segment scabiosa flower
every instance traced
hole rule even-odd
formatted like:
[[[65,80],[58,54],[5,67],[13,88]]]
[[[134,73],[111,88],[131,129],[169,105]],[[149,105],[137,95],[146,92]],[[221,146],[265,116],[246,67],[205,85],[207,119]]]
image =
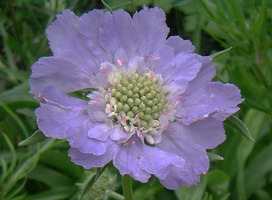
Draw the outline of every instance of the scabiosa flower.
[[[70,145],[69,155],[73,162],[86,168],[101,167],[111,161],[122,175],[128,174],[138,181],[147,182],[151,175],[156,176],[164,186],[170,189],[177,189],[183,184],[190,186],[199,182],[200,174],[206,173],[209,167],[209,161],[205,150],[214,148],[225,140],[225,136],[222,123],[225,119],[238,110],[237,104],[242,102],[239,89],[231,84],[223,84],[210,81],[215,75],[215,70],[212,63],[212,58],[198,55],[194,53],[194,47],[191,42],[176,36],[167,37],[169,30],[165,22],[165,14],[161,9],[144,7],[140,12],[136,12],[132,17],[126,12],[122,10],[115,11],[111,14],[100,10],[94,10],[79,17],[69,10],[64,10],[48,28],[46,32],[54,56],[42,58],[32,66],[32,73],[30,81],[31,91],[40,102],[40,106],[36,111],[38,127],[49,137],[68,140]],[[87,88],[97,88],[94,92],[87,94],[88,101],[66,95],[69,93]]]

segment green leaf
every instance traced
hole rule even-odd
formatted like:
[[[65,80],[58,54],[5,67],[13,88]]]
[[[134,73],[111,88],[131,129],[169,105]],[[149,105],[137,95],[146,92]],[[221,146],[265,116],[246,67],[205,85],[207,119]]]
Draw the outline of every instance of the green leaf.
[[[248,167],[245,172],[245,186],[247,194],[247,197],[250,197],[255,191],[261,187],[262,187],[262,182],[264,182],[265,177],[268,173],[272,171],[272,159],[271,155],[272,149],[272,144],[271,144],[266,147],[257,155],[255,159],[251,161],[251,163]]]
[[[110,11],[111,15],[113,12],[112,8],[103,0],[101,0],[101,1],[105,8],[106,8]]]
[[[176,196],[177,196],[178,200],[202,200],[204,195],[207,184],[207,177],[208,176],[204,175],[200,177],[202,178],[201,179],[197,186],[192,186],[188,188],[187,187],[183,185],[181,188],[174,191]]]
[[[8,33],[7,33],[3,23],[3,20],[1,20],[0,23],[0,35],[2,36],[4,43],[4,50],[7,58],[7,62],[8,62],[10,68],[15,69],[17,69],[16,62],[11,50],[10,49],[7,43],[7,41]]]
[[[6,185],[6,190],[12,189],[14,185],[16,185],[19,180],[23,178],[34,169],[39,159],[39,149],[35,154],[27,158],[24,162],[19,165],[10,177],[7,184]]]
[[[21,130],[22,134],[24,137],[28,137],[28,132],[24,124],[18,115],[14,112],[6,105],[2,102],[0,100],[0,108],[2,107],[7,113],[16,123]]]
[[[93,175],[89,181],[87,183],[83,189],[82,194],[80,196],[79,200],[82,200],[84,196],[85,196],[95,183],[104,171],[107,166],[106,164],[105,166],[101,168],[97,168],[97,173]]]
[[[242,139],[238,145],[237,154],[237,162],[238,166],[236,167],[238,170],[237,174],[235,176],[237,184],[236,185],[236,189],[232,195],[235,199],[247,199],[246,195],[245,184],[245,167],[248,157],[252,151],[254,147],[255,144],[245,138],[240,138]],[[261,129],[262,128],[266,118],[266,115],[263,113],[253,109],[250,109],[246,114],[244,118],[244,121],[250,131],[252,135],[253,139],[256,139]]]
[[[88,100],[90,99],[86,96],[87,94],[92,92],[96,90],[97,89],[91,88],[85,88],[87,89],[83,89],[81,90],[75,91],[68,93],[68,95],[74,97],[79,98],[84,100]]]
[[[231,0],[230,3],[234,16],[236,20],[234,21],[237,23],[237,27],[241,29],[241,30],[245,36],[248,34],[248,30],[246,24],[247,20],[246,22],[243,12],[241,8],[238,4],[237,0]]]
[[[14,170],[16,166],[17,158],[15,149],[12,143],[7,135],[3,133],[2,136],[3,136],[5,141],[7,145],[10,150],[11,154],[11,163],[7,169],[7,166],[6,161],[1,159],[3,164],[2,168],[3,172],[1,179],[1,182],[4,182],[6,177],[13,173]]]
[[[124,200],[123,196],[119,194],[114,192],[117,185],[119,186],[119,183],[116,182],[116,173],[112,174],[109,170],[105,169],[99,178],[95,183],[90,190],[86,191],[86,194],[84,195],[83,200],[90,200],[88,199],[96,200],[100,200],[105,199],[103,200],[109,199]],[[89,170],[85,170],[83,176],[85,180],[81,181],[76,184],[79,188],[79,192],[77,194],[78,200],[80,195],[81,195],[83,191],[89,183],[92,178],[96,175],[97,171],[98,170],[94,168]],[[111,197],[113,198],[108,198]]]
[[[257,199],[270,200],[272,200],[272,198],[268,191],[263,190],[259,189],[261,190],[257,190],[255,193],[255,194],[257,197]]]
[[[163,9],[165,12],[169,12],[171,8],[172,8],[175,1],[176,0],[166,0],[168,1],[162,0],[154,0],[153,3],[153,5]]]
[[[251,135],[250,132],[247,127],[241,120],[236,117],[236,116],[233,115],[231,116],[224,121],[224,123],[240,132],[241,133],[247,138],[253,142],[254,142],[254,140]]]
[[[16,86],[11,89],[4,91],[0,94],[0,98],[2,102],[8,104],[6,103],[22,101],[37,102],[33,97],[33,95],[29,93],[28,92],[30,88],[29,89],[29,85],[28,81],[26,81],[21,84]]]
[[[230,47],[226,49],[216,53],[215,53],[210,56],[214,59],[217,57],[222,55],[226,53],[232,49],[232,47]]]
[[[19,181],[18,181],[16,185],[11,192],[9,192],[6,198],[9,199],[14,199],[17,197],[15,197],[19,192],[23,190],[24,187],[27,180],[28,179],[23,179]]]
[[[41,182],[46,185],[53,188],[55,187],[64,186],[70,186],[74,185],[74,184],[71,178],[62,172],[59,172],[54,169],[38,164],[35,168],[27,177],[30,179],[32,179]]]
[[[225,159],[221,156],[214,153],[208,152],[207,153],[208,157],[210,161],[210,162],[217,161],[221,161]]]
[[[208,174],[208,185],[211,190],[219,195],[224,193],[228,191],[229,186],[230,182],[230,177],[224,172],[220,170],[213,170],[215,171],[210,171]]]
[[[45,192],[44,192],[37,194],[29,196],[23,199],[26,200],[59,200],[70,199],[71,195],[75,192],[75,187],[59,187],[52,189]]]
[[[148,186],[144,185],[143,185],[137,188],[134,192],[133,196],[135,200],[145,200],[151,198],[153,197],[151,196],[155,196],[155,194],[159,193],[163,188],[164,187],[160,184],[156,185],[152,185],[152,187],[150,187],[147,191],[146,188]]]
[[[259,15],[256,19],[254,23],[251,28],[253,30],[251,30],[254,34],[254,35],[258,36],[261,32],[263,29],[264,24],[267,17],[267,13],[268,11],[267,7],[268,1],[262,1],[262,5],[263,4],[260,10]]]
[[[0,165],[2,169],[1,172],[2,170],[0,181],[0,185],[2,185],[4,181],[6,176],[8,175],[8,171],[7,162],[6,163],[5,159],[1,158],[1,165]]]
[[[36,143],[37,142],[39,142],[47,138],[43,133],[42,131],[38,130],[36,130],[31,136],[22,141],[17,145],[21,146],[25,146]]]
[[[43,164],[43,165],[50,166],[50,167],[62,172],[64,174],[65,174],[71,178],[75,182],[82,178],[82,174],[83,170],[82,167],[78,166],[71,162],[70,158],[67,156],[67,152],[59,151],[48,150],[41,154],[39,162]]]

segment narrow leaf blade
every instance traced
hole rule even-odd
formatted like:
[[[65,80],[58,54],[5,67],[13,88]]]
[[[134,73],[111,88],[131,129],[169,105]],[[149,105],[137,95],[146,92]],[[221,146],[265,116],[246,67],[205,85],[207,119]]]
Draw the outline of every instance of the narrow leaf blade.
[[[31,136],[26,139],[22,141],[17,145],[21,146],[25,146],[36,143],[37,142],[41,141],[47,138],[42,132],[43,131],[38,130],[34,132]]]
[[[101,168],[97,168],[97,173],[93,175],[86,185],[85,184],[85,188],[84,188],[82,193],[79,199],[80,200],[82,200],[84,196],[92,187],[104,171],[107,166],[106,164],[105,166]]]
[[[226,53],[232,49],[232,47],[230,47],[226,49],[219,52],[215,53],[212,55],[210,56],[214,59],[219,56]]]
[[[221,161],[225,159],[221,156],[214,153],[208,152],[207,153],[208,157],[210,161],[210,162],[217,161]]]
[[[241,133],[247,138],[253,142],[254,142],[254,140],[251,135],[249,130],[245,124],[239,119],[236,117],[232,115],[233,116],[231,116],[224,121],[225,123],[226,124],[231,127],[235,129]]]

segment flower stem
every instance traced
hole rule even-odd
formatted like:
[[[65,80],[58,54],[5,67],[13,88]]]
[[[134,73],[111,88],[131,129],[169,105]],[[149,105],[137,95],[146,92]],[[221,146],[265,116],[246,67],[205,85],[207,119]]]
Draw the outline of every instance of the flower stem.
[[[109,194],[110,197],[116,200],[124,200],[124,197],[121,195],[113,191],[110,191]]]
[[[133,197],[131,177],[129,175],[125,174],[126,175],[122,176],[123,190],[124,200],[133,200],[132,195]]]

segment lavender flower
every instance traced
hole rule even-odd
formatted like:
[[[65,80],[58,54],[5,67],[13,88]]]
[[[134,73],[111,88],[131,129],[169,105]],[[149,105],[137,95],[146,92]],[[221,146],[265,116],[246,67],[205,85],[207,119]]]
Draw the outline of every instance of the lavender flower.
[[[177,189],[183,184],[190,186],[199,182],[200,174],[205,174],[209,167],[209,160],[206,153],[206,149],[214,148],[225,140],[225,136],[222,123],[225,119],[238,110],[237,104],[242,102],[239,89],[231,84],[223,84],[210,81],[215,75],[211,57],[204,57],[194,53],[194,47],[191,42],[176,36],[167,37],[169,30],[165,22],[165,13],[159,8],[145,8],[131,17],[128,13],[122,10],[117,10],[112,14],[98,10],[94,10],[78,18],[71,10],[64,10],[48,28],[46,32],[54,56],[42,58],[32,66],[32,75],[30,81],[31,91],[41,103],[36,111],[38,127],[49,137],[68,140],[70,144],[69,156],[73,162],[86,168],[101,167],[111,161],[122,175],[128,174],[138,181],[147,182],[151,175],[156,176],[167,189]],[[81,90],[87,88],[96,88],[97,90],[87,95],[89,101],[68,96],[69,92]]]

